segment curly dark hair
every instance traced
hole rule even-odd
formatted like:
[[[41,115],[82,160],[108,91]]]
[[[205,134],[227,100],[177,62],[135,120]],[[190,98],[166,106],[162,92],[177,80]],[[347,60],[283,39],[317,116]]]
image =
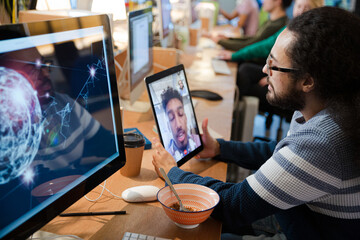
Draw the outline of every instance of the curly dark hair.
[[[316,94],[322,98],[326,103],[335,121],[342,127],[343,131],[353,139],[354,147],[356,154],[355,159],[360,162],[360,154],[358,151],[360,144],[360,34],[360,18],[350,12],[334,7],[321,7],[308,11],[293,19],[286,28],[294,35],[296,39],[287,50],[286,54],[288,55],[291,61],[292,67],[301,70],[297,73],[291,75],[296,79],[302,78],[307,75],[314,78]]]
[[[168,103],[170,100],[175,98],[179,99],[182,104],[183,104],[183,100],[182,97],[179,92],[171,87],[168,87],[161,95],[162,101],[162,105],[165,111],[166,111],[166,107]]]

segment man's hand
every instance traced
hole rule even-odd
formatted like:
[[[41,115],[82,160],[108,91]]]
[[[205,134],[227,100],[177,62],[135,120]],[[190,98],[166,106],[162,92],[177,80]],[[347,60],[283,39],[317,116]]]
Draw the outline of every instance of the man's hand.
[[[167,152],[161,144],[158,139],[154,138],[153,141],[153,143],[155,147],[155,151],[153,155],[153,159],[152,162],[158,175],[158,176],[162,178],[162,174],[159,172],[159,168],[163,168],[167,175],[168,173],[172,167],[176,167],[177,165],[176,161],[175,160],[171,155],[171,154]]]
[[[220,52],[218,56],[220,59],[227,60],[231,60],[232,54],[232,52],[227,50],[224,50]]]
[[[204,119],[202,125],[203,133],[201,136],[204,145],[204,149],[195,157],[200,158],[210,158],[215,157],[215,156],[220,154],[220,146],[218,142],[211,136],[208,130],[208,118]]]
[[[217,34],[219,35],[213,36],[210,38],[216,43],[217,43],[221,40],[229,38],[228,37],[222,34]]]

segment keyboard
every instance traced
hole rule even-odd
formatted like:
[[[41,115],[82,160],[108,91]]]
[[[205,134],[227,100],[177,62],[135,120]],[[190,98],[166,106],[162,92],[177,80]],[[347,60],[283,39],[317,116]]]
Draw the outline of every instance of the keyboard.
[[[123,237],[122,240],[170,240],[172,239],[164,238],[163,238],[152,236],[142,234],[127,232],[125,232]]]
[[[231,72],[226,62],[226,61],[218,59],[212,59],[212,67],[215,73],[229,75],[231,74]]]

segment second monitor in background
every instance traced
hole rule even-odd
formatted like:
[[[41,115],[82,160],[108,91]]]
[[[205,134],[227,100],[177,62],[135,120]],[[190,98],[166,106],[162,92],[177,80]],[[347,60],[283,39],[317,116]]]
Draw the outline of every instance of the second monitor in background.
[[[161,47],[165,47],[164,48],[173,46],[172,42],[174,37],[173,30],[174,30],[171,19],[171,4],[169,0],[157,0],[157,4],[159,11],[160,29],[159,27],[160,43]]]
[[[128,79],[125,81],[125,74],[124,74],[120,78],[121,83],[127,82],[127,84],[120,84],[120,92],[122,92],[122,104],[127,110],[134,111],[145,112],[149,110],[150,106],[148,103],[143,103],[138,101],[145,89],[145,85],[143,81],[144,78],[152,73],[153,67],[153,44],[152,21],[153,23],[152,7],[143,9],[129,12],[128,17],[128,31],[129,35],[128,39],[127,60],[127,66],[124,66],[124,72],[125,73],[128,69]]]

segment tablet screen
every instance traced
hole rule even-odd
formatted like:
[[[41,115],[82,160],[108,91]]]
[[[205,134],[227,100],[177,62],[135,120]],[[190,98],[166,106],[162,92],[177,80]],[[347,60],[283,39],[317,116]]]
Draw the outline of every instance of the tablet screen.
[[[154,116],[157,126],[160,139],[164,147],[175,159],[179,166],[183,164],[202,150],[203,147],[191,98],[183,65],[179,65],[148,77],[145,79],[151,104],[153,109]]]

